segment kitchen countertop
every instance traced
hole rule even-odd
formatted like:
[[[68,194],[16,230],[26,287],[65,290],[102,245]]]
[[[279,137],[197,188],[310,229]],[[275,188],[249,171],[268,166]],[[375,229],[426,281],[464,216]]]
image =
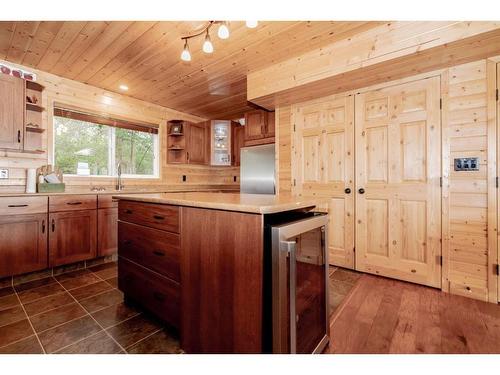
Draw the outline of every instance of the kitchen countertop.
[[[25,193],[21,192],[17,193],[0,193],[0,197],[19,197],[42,196],[78,195],[101,195],[134,194],[159,193],[194,191],[210,191],[219,190],[238,191],[239,187],[232,185],[185,185],[181,186],[177,185],[168,185],[164,186],[159,186],[136,188],[132,187],[127,187],[123,190],[119,191],[112,189],[100,191],[93,191],[89,188],[73,189],[69,191],[52,193]]]
[[[328,202],[328,198],[312,197],[299,197],[288,194],[271,195],[255,194],[226,193],[208,192],[187,192],[179,193],[161,193],[125,195],[116,196],[116,198],[123,200],[194,207],[262,214],[276,213],[309,207]]]

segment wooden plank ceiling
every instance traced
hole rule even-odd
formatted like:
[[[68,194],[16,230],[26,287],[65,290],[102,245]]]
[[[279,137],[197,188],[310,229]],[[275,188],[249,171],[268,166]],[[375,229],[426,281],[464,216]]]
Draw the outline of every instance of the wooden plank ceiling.
[[[211,35],[215,50],[210,56],[201,52],[202,36],[189,42],[193,61],[187,63],[180,60],[180,55],[183,45],[180,37],[193,33],[203,27],[207,22],[184,21],[180,22],[76,21],[7,22],[3,20],[0,24],[0,59],[24,65],[119,93],[119,85],[127,85],[130,89],[124,94],[140,99],[210,119],[235,119],[251,108],[246,100],[246,77],[247,73],[281,61],[290,57],[354,35],[378,25],[382,22],[260,22],[258,28],[248,29],[243,21],[230,22],[230,38],[222,41],[216,36],[217,26],[212,27]]]

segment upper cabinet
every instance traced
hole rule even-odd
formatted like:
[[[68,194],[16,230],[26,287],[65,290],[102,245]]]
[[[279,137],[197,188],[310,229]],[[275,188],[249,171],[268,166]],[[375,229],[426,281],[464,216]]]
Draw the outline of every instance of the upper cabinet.
[[[168,121],[167,132],[167,162],[171,164],[200,164],[202,165],[209,164],[210,144],[210,122],[192,123],[180,120]]]
[[[24,92],[25,88],[23,80],[10,75],[0,74],[0,148],[18,150],[22,150],[23,146],[23,137],[24,133],[23,129],[24,117]]]
[[[240,166],[241,154],[240,156],[241,149],[244,145],[245,139],[245,127],[236,122],[232,122],[232,134],[231,138],[232,158],[232,166]]]
[[[274,143],[275,127],[274,112],[270,112],[263,110],[256,110],[245,113],[245,146],[249,146],[265,144]]]
[[[215,120],[211,122],[211,164],[218,166],[230,166],[232,157],[231,152],[232,137],[231,126],[231,121],[221,120]]]
[[[45,131],[42,125],[42,113],[44,109],[41,107],[43,86],[31,81],[26,81],[20,78],[5,74],[0,74],[0,149],[7,149],[17,151],[36,153],[43,153],[42,146],[42,135]]]
[[[187,164],[199,164],[201,165],[208,164],[209,160],[209,137],[208,139],[209,123],[207,122],[200,123],[191,123],[188,127],[186,133],[187,135],[186,154]]]

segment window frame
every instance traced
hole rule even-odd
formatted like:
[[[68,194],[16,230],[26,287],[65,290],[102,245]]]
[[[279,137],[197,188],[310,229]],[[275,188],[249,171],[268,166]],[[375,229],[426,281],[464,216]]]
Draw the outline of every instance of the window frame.
[[[90,178],[95,179],[117,179],[117,172],[115,164],[116,139],[115,132],[117,127],[110,125],[89,122],[96,125],[106,126],[110,131],[110,137],[108,141],[109,146],[108,147],[109,160],[108,162],[111,167],[111,172],[115,174],[101,175],[94,175],[63,174],[64,177],[79,179],[86,179]],[[158,126],[158,132],[153,134],[153,174],[144,175],[138,174],[122,174],[120,178],[138,180],[142,179],[149,180],[160,179],[160,169],[161,152],[160,145],[161,133]],[[61,117],[54,114],[54,109],[67,106],[54,105],[51,112],[52,128],[52,164],[56,167],[56,136],[55,125],[56,117]],[[100,117],[98,116],[106,117],[106,116],[93,113],[89,111],[68,109],[68,110],[78,112],[87,113],[93,116]],[[130,120],[125,120],[123,121],[135,122]]]

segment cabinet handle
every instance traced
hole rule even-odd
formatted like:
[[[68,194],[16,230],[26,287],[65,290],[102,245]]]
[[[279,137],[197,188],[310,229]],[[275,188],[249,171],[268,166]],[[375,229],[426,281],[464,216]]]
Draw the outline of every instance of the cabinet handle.
[[[343,191],[347,194],[350,194],[351,193],[351,189],[349,188],[347,188]]]
[[[46,233],[45,232],[45,220],[42,220],[42,234]]]
[[[18,143],[21,143],[21,132],[22,131],[18,130],[17,137]]]
[[[165,256],[165,253],[159,250],[154,250],[153,253],[154,255],[161,256]]]
[[[9,208],[17,208],[24,207],[28,207],[28,204],[17,204],[19,205],[11,204],[13,205],[8,205]]]
[[[153,295],[155,299],[161,302],[165,301],[165,296],[162,294],[158,292],[154,292]]]
[[[154,215],[153,218],[157,220],[164,220],[165,218],[164,216],[156,215]]]
[[[52,231],[53,233],[55,230],[55,221],[53,218],[51,223]]]
[[[186,152],[186,156],[188,162],[189,160],[189,152]]]
[[[127,214],[132,214],[132,210],[128,209],[126,209],[123,211]]]
[[[361,189],[358,189],[359,194],[364,194],[365,193],[365,189],[363,188],[359,188]]]
[[[83,203],[80,201],[77,201],[73,202],[67,202],[68,205],[80,205]]]

